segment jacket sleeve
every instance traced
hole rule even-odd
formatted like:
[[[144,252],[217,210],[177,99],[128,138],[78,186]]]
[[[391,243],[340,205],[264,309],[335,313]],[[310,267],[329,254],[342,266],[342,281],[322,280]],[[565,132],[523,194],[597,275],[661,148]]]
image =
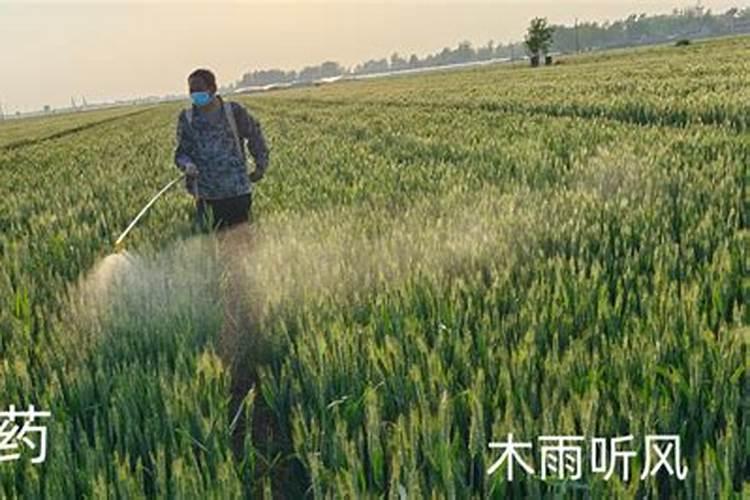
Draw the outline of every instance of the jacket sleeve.
[[[269,160],[269,151],[259,123],[255,118],[250,115],[245,107],[238,103],[233,103],[234,107],[235,117],[237,122],[238,134],[243,138],[247,139],[247,146],[254,159],[256,168],[262,171],[266,171]]]
[[[192,135],[187,122],[187,117],[184,110],[179,114],[176,132],[177,145],[174,154],[174,162],[178,169],[184,172],[186,167],[190,163],[194,163],[193,158],[193,144]]]

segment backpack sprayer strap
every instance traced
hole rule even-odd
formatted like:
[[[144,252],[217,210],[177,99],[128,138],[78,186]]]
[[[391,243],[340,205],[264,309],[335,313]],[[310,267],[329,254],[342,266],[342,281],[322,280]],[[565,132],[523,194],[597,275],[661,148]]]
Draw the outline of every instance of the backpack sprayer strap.
[[[233,134],[234,139],[235,143],[238,153],[244,160],[245,156],[242,146],[238,131],[237,126],[232,107],[230,102],[224,102],[224,112],[226,116]]]

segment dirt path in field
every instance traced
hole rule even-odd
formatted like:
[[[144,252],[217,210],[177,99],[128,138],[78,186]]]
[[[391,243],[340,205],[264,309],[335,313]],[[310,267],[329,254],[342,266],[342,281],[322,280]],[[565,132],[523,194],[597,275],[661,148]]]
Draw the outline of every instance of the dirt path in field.
[[[238,461],[245,457],[245,437],[250,431],[253,445],[263,457],[256,460],[255,478],[271,477],[274,498],[283,498],[282,493],[289,494],[291,485],[300,484],[299,475],[293,478],[294,466],[284,459],[292,452],[290,429],[284,429],[276,416],[266,403],[260,389],[262,383],[258,368],[272,361],[274,354],[273,342],[264,334],[259,323],[260,315],[258,293],[244,266],[245,260],[251,257],[255,237],[252,226],[243,226],[218,232],[220,253],[223,266],[222,286],[224,302],[224,322],[218,338],[218,353],[231,372],[231,393],[230,416],[235,423],[232,439],[232,449]],[[242,404],[251,389],[255,390],[251,425],[249,430]],[[251,492],[253,498],[263,497],[262,484],[256,484],[256,491]]]

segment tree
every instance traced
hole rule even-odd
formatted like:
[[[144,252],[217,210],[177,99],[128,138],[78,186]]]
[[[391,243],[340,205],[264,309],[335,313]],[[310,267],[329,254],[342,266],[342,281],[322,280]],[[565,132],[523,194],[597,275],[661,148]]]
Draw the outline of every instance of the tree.
[[[452,63],[462,63],[469,62],[475,59],[476,54],[470,42],[468,41],[462,41],[459,45],[455,51],[453,51]]]
[[[320,73],[321,77],[326,78],[336,77],[341,75],[345,73],[345,69],[337,62],[333,61],[326,61],[320,65]]]
[[[363,63],[356,66],[354,70],[354,74],[369,74],[387,72],[390,70],[389,63],[387,59],[384,58],[379,60],[369,60]]]
[[[541,54],[547,54],[552,43],[552,39],[555,29],[554,27],[549,25],[546,18],[535,18],[531,20],[524,42],[530,56],[532,66],[538,66]]]
[[[739,12],[739,8],[733,7],[726,11],[725,16],[729,21],[729,26],[730,33],[734,33],[735,24],[735,20],[738,16]]]
[[[477,49],[476,54],[477,59],[482,60],[488,60],[493,58],[495,48],[494,47],[494,41],[489,41],[485,46]]]
[[[390,62],[390,67],[391,71],[398,71],[408,69],[409,65],[408,61],[402,57],[396,52],[391,55]]]

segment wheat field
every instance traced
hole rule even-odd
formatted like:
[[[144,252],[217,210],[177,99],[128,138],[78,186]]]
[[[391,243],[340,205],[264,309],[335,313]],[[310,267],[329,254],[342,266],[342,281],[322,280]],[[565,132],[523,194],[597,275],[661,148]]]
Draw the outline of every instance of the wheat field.
[[[338,84],[237,97],[261,122],[272,152],[268,175],[256,188],[253,227],[222,235],[193,233],[191,197],[179,189],[165,195],[128,238],[127,253],[112,255],[112,241],[152,195],[179,173],[172,163],[178,103],[0,123],[0,406],[36,407],[49,411],[47,460],[0,462],[0,495],[4,498],[740,498],[750,495],[748,248],[748,165],[750,161],[750,37],[565,58],[560,65],[534,70],[516,64]],[[539,478],[539,449],[524,455],[537,474],[486,472],[500,455],[487,445],[510,434],[530,442],[543,435],[634,436],[630,479],[617,472],[608,480],[586,467],[579,479]],[[686,478],[662,474],[640,480],[648,434],[679,434]]]

